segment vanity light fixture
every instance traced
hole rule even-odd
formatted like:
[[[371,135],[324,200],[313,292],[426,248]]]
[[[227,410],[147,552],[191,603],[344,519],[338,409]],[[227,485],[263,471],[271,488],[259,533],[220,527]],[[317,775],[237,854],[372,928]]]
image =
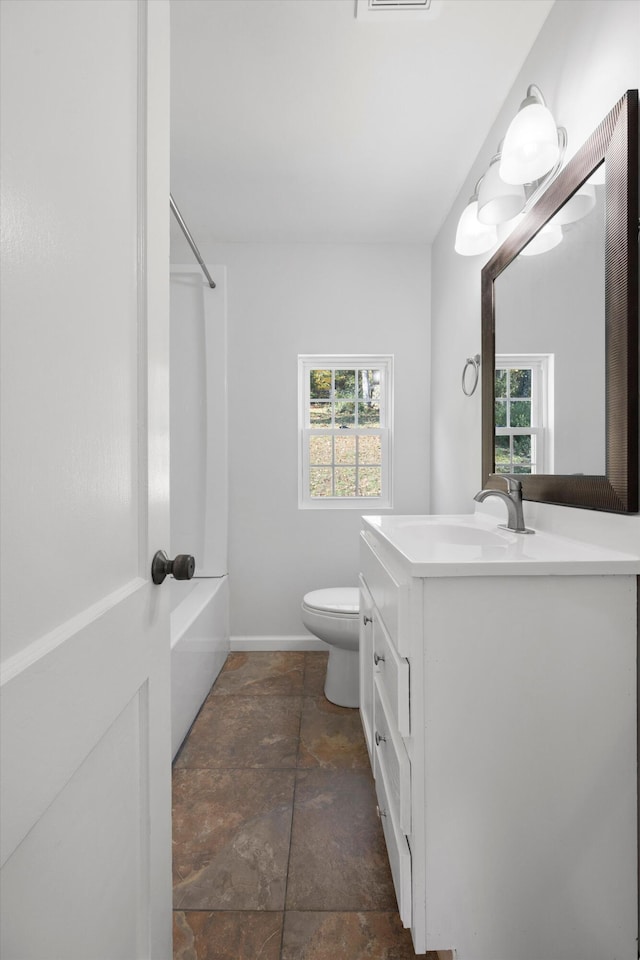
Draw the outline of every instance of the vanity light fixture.
[[[460,217],[456,234],[455,251],[460,254],[468,256],[486,253],[512,231],[519,217],[530,209],[559,172],[567,146],[567,134],[565,128],[557,127],[538,87],[534,83],[527,88],[527,95],[484,175],[479,180],[474,194]],[[562,241],[562,235],[559,218],[540,244],[530,244],[526,254],[541,253]],[[585,213],[590,209],[585,199]]]
[[[555,121],[538,87],[533,84],[528,87],[526,97],[512,121],[505,136],[500,165],[500,176],[506,183],[515,184],[532,183],[547,174],[556,164],[560,155],[561,145]]]
[[[559,223],[554,219],[541,228],[539,231],[531,240],[520,252],[520,256],[534,256],[548,251],[559,245],[562,241],[563,237],[562,229]]]
[[[521,222],[525,215],[523,211],[517,215],[512,219],[497,225],[497,231],[498,243],[502,244],[519,223]]]
[[[564,224],[573,223],[588,215],[595,206],[596,202],[596,195],[595,186],[591,180],[584,183],[558,212],[554,218],[554,221],[560,224]]]
[[[482,223],[478,218],[478,192],[482,182],[479,181],[471,198],[462,213],[458,223],[455,242],[455,251],[459,254],[465,256],[473,256],[485,253],[497,244],[497,231],[494,225]]]
[[[500,177],[501,143],[496,154],[492,159],[487,171],[482,179],[478,193],[478,219],[481,223],[496,225],[512,219],[524,209],[526,199],[524,187],[520,184],[516,185],[507,183]]]

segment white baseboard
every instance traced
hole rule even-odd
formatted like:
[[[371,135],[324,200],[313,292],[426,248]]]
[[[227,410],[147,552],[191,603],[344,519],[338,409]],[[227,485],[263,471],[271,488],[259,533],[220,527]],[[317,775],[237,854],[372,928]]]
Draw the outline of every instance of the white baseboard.
[[[239,651],[249,652],[288,651],[321,651],[325,652],[329,650],[329,646],[322,641],[310,635],[296,636],[230,636],[230,652]]]

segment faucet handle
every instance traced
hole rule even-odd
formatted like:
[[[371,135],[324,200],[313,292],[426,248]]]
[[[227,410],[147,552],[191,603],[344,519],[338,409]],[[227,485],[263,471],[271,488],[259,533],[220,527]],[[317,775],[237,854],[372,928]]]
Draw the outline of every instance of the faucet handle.
[[[520,492],[522,489],[522,485],[521,481],[507,476],[504,477],[507,485],[507,493],[516,492]]]
[[[522,488],[522,484],[520,480],[515,479],[507,475],[494,473],[490,476],[494,477],[499,478],[505,481],[507,489],[507,493],[516,493],[521,492]]]

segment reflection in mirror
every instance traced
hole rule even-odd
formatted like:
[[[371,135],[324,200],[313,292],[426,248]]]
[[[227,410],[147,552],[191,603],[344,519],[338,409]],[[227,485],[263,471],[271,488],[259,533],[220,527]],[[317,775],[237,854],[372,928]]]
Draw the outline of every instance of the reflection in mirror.
[[[495,355],[495,473],[500,474],[532,474],[552,472],[554,451],[553,408],[553,356],[539,354]]]
[[[483,486],[502,487],[498,474],[519,476],[525,499],[618,512],[638,511],[638,92],[629,90],[528,211],[508,226],[501,246],[482,270],[482,324]]]
[[[495,281],[495,473],[604,474],[606,470],[604,271],[605,217],[604,184],[596,185],[589,181],[577,192],[541,232],[529,242]],[[560,233],[560,243],[535,254],[531,249],[551,225]]]

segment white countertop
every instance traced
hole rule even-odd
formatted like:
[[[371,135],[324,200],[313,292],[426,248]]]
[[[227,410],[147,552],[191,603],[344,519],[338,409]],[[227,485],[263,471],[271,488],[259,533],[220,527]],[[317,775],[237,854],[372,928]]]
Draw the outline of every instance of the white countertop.
[[[529,535],[516,534],[501,528],[493,518],[476,513],[467,515],[363,516],[364,530],[374,532],[390,549],[410,575],[418,577],[553,575],[640,575],[640,556],[610,549],[542,531]]]

